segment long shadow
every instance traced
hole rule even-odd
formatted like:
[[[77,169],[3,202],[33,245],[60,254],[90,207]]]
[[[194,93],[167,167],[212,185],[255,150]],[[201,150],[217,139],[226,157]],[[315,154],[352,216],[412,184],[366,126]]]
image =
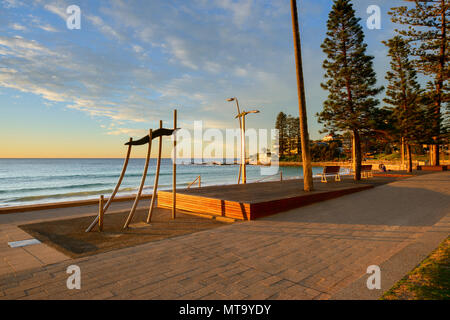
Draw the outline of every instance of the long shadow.
[[[421,188],[397,185],[385,185],[373,189],[354,194],[347,195],[340,198],[314,204],[261,219],[265,221],[282,222],[315,223],[342,224],[378,225],[397,226],[432,226],[450,212],[450,193],[442,192]]]

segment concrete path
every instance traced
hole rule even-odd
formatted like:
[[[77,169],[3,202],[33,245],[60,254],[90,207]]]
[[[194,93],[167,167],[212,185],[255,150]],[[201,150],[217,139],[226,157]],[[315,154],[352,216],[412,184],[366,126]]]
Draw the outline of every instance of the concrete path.
[[[444,172],[411,178],[359,193],[297,209],[256,221],[236,224],[179,237],[75,260],[66,260],[46,266],[43,259],[40,266],[31,266],[26,270],[0,276],[0,299],[228,299],[372,299],[377,298],[414,267],[434,249],[450,232],[450,173]],[[366,268],[371,265],[381,266],[382,290],[368,290],[366,286]],[[81,290],[67,290],[67,266],[76,264],[81,268]],[[2,224],[2,246],[9,227],[13,229],[16,222],[10,222],[6,228]]]

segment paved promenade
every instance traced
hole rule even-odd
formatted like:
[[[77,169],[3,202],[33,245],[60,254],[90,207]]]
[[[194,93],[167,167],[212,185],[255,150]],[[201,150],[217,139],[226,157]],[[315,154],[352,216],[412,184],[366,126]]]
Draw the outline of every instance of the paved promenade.
[[[263,219],[230,225],[197,233],[79,259],[71,260],[43,244],[19,249],[5,247],[5,241],[28,239],[16,226],[25,222],[55,218],[50,212],[0,216],[0,299],[375,299],[413,268],[450,234],[450,172],[445,172],[419,176],[385,185],[373,189],[293,210]],[[377,265],[381,268],[382,290],[368,290],[366,268],[371,265]],[[66,268],[74,264],[81,268],[81,290],[68,290]],[[85,214],[71,210],[72,216]],[[57,211],[60,217],[65,216],[64,211]]]

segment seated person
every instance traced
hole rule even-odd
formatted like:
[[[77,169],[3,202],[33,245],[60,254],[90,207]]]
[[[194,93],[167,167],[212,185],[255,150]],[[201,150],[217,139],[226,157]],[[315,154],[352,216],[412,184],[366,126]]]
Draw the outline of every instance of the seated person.
[[[384,164],[380,164],[379,166],[379,170],[383,172],[387,172],[386,168]]]

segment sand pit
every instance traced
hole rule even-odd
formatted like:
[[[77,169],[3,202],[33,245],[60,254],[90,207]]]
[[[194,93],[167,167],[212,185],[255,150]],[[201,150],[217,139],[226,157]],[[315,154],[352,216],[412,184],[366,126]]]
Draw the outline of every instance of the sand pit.
[[[193,216],[178,212],[176,220],[171,220],[171,210],[155,208],[151,224],[147,225],[145,221],[149,210],[137,210],[129,229],[123,230],[122,228],[129,211],[105,214],[104,232],[99,232],[97,226],[91,233],[85,233],[85,230],[93,220],[93,216],[22,225],[19,227],[42,242],[73,258],[83,257],[118,249],[193,233],[208,229],[220,227],[230,223]]]

